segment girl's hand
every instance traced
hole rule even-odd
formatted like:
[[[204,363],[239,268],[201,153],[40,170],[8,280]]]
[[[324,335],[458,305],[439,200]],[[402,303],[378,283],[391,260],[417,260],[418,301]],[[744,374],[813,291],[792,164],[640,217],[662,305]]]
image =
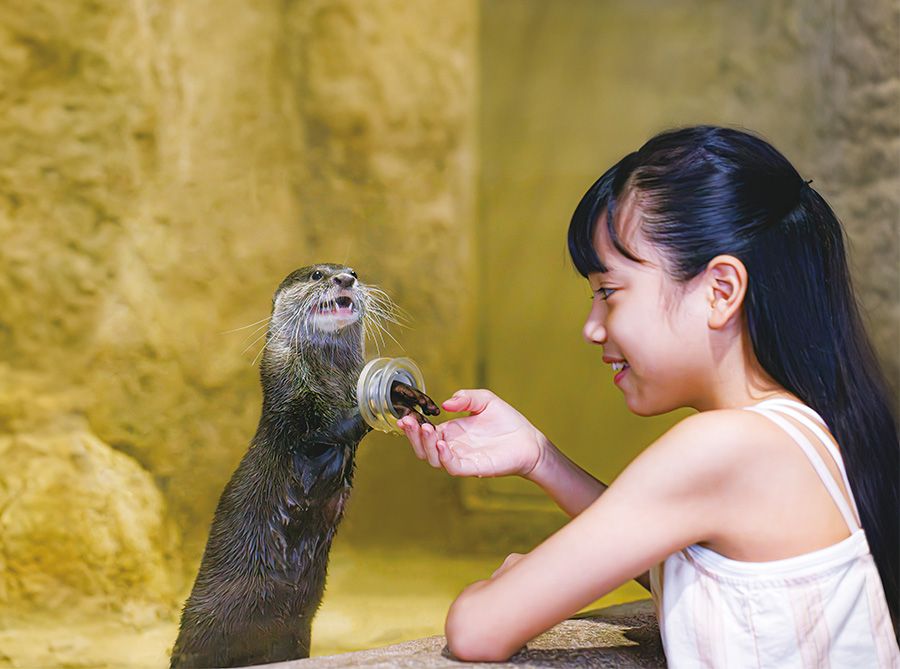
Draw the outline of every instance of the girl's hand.
[[[469,411],[471,415],[450,420],[436,426],[420,425],[413,417],[404,417],[397,422],[411,443],[417,457],[428,460],[433,467],[442,468],[454,476],[494,477],[508,475],[528,476],[543,459],[547,439],[519,412],[488,390],[459,390],[441,405],[445,410],[453,412]]]

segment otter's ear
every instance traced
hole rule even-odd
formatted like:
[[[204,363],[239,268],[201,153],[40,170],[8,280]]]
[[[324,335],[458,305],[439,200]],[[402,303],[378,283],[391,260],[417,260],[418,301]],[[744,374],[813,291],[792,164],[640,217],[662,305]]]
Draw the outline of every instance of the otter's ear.
[[[705,293],[709,301],[710,307],[708,321],[709,326],[714,329],[722,329],[739,314],[747,289],[747,272],[743,263],[735,257],[730,255],[719,255],[710,260],[704,273]]]

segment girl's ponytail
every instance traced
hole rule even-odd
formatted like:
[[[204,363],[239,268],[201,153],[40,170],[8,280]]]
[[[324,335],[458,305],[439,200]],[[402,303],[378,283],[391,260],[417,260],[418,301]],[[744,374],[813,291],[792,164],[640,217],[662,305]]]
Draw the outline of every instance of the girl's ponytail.
[[[792,251],[778,260],[782,271],[772,272],[772,248],[762,248],[750,253],[747,264],[751,282],[745,312],[755,353],[764,369],[779,383],[806,402],[824,418],[841,449],[842,456],[868,542],[880,576],[898,639],[898,601],[900,597],[900,532],[898,483],[900,464],[895,403],[868,336],[854,293],[846,259],[844,230],[827,204],[808,184],[802,189],[800,205],[783,224],[796,229],[783,231],[771,243],[786,245]]]

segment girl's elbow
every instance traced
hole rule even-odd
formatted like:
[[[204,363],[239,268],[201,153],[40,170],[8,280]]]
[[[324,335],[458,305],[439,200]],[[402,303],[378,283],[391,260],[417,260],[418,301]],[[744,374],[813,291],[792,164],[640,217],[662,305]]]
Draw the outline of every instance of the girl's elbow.
[[[468,662],[498,662],[508,660],[512,653],[502,651],[497,645],[495,641],[485,638],[480,638],[476,635],[469,637],[464,636],[451,638],[448,634],[447,638],[449,651],[456,659]]]
[[[495,630],[490,631],[493,626],[479,620],[476,612],[466,613],[466,608],[457,601],[451,608],[446,621],[445,630],[448,648],[455,658],[466,661],[502,661],[508,659],[515,650],[509,651],[504,647]]]

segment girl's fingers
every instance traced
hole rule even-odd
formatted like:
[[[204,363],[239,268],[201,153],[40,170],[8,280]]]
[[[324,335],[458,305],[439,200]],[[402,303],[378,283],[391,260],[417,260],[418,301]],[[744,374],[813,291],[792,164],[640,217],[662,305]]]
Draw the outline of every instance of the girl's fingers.
[[[449,411],[457,412],[466,411],[477,414],[483,411],[487,406],[490,400],[494,397],[493,393],[487,390],[479,389],[472,390],[466,389],[456,391],[456,393],[442,403],[443,408]]]
[[[466,433],[466,431],[461,421],[467,421],[472,420],[468,417],[464,417],[443,422],[436,426],[440,437],[445,441],[454,441]]]
[[[440,468],[441,464],[439,458],[436,447],[437,435],[433,426],[429,424],[421,426],[421,441],[423,450],[430,465],[436,468]]]
[[[463,477],[477,475],[478,473],[477,468],[473,460],[467,457],[464,452],[460,452],[462,448],[452,446],[446,440],[437,440],[436,447],[441,465],[450,475]]]
[[[401,428],[413,447],[416,457],[422,460],[426,460],[426,454],[422,444],[421,433],[421,426],[414,418],[408,417],[404,417],[399,420],[397,424]]]
[[[420,424],[410,417],[405,417],[396,422],[410,442],[417,457],[422,460],[427,460],[432,467],[442,468],[452,475],[461,477],[482,475],[479,460],[480,453],[471,451],[464,443],[456,443],[452,447],[438,430],[431,424]]]
[[[439,439],[436,443],[436,448],[441,466],[449,473],[455,476],[459,475],[456,461],[457,459],[451,451],[446,441],[444,441]]]
[[[397,425],[403,432],[410,442],[417,457],[422,460],[427,460],[432,467],[439,468],[444,467],[449,473],[455,474],[445,467],[437,445],[440,436],[435,426],[428,424],[420,424],[411,417],[407,416],[397,421]]]

